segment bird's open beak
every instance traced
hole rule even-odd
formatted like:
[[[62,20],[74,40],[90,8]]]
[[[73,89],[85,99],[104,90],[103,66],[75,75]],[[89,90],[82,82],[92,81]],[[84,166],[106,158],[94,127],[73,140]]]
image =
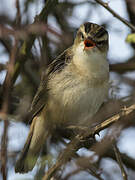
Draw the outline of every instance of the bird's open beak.
[[[95,42],[91,41],[93,40],[87,39],[85,40],[84,41],[84,49],[87,50],[94,48],[96,46]]]

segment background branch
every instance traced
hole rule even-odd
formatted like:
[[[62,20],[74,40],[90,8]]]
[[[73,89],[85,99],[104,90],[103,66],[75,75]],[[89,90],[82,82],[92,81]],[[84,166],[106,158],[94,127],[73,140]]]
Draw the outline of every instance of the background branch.
[[[125,24],[131,29],[134,31],[135,31],[135,26],[133,25],[129,22],[116,13],[114,10],[109,7],[108,3],[105,3],[101,0],[94,0],[101,5],[106,9],[115,17]]]
[[[88,128],[86,132],[84,134],[80,134],[75,137],[67,146],[65,150],[61,153],[56,162],[55,165],[54,165],[46,172],[44,177],[43,180],[48,180],[53,176],[56,171],[58,171],[61,166],[69,161],[76,151],[82,147],[82,141],[86,141],[88,138],[93,137],[94,137],[95,134],[99,134],[100,131],[106,128],[112,124],[112,123],[117,122],[123,118],[124,118],[123,126],[124,126],[125,118],[129,118],[128,116],[132,114],[133,117],[135,114],[135,104],[134,104],[129,107],[121,110],[121,112],[108,119],[96,126],[90,129]]]
[[[123,180],[127,180],[128,178],[125,170],[123,164],[121,157],[121,155],[116,145],[114,143],[113,147],[116,157],[118,163],[121,170],[122,175],[123,179]]]

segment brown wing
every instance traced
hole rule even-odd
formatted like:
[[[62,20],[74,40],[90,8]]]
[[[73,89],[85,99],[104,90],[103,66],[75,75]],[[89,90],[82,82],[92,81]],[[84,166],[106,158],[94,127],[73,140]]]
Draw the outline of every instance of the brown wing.
[[[30,116],[30,121],[38,114],[45,105],[45,104],[47,101],[48,92],[47,91],[47,74],[45,73],[43,73],[41,79],[39,87],[36,94],[35,95],[32,102],[29,114]]]
[[[49,91],[48,87],[47,86],[50,76],[56,72],[58,73],[71,61],[72,55],[71,48],[69,48],[66,50],[61,54],[50,64],[45,72],[43,72],[41,79],[40,85],[35,96],[31,105],[30,111],[29,113],[30,121],[39,113],[46,104],[48,99]]]

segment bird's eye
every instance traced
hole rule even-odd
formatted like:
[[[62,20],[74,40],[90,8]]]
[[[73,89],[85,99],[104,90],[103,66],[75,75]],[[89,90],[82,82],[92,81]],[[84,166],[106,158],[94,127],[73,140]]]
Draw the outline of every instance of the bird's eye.
[[[84,39],[84,36],[81,32],[81,38]]]
[[[84,40],[84,36],[82,32],[79,32],[79,36],[80,36],[82,40]]]

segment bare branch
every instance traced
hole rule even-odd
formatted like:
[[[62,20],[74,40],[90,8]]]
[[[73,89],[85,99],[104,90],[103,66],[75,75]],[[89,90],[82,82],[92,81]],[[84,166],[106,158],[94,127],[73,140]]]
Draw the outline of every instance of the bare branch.
[[[57,160],[56,164],[51,167],[45,175],[43,179],[44,180],[49,180],[58,169],[64,164],[69,161],[74,154],[81,146],[82,142],[83,142],[89,138],[92,137],[94,137],[94,135],[99,133],[102,130],[106,128],[112,124],[112,123],[117,122],[123,119],[126,121],[125,117],[126,118],[128,119],[130,115],[134,116],[135,114],[135,103],[127,108],[122,109],[119,113],[108,119],[96,126],[92,128],[87,130],[83,135],[81,134],[77,135],[67,146],[65,150],[62,152]],[[124,124],[123,125],[124,127]]]
[[[7,166],[6,168],[7,164],[6,166],[7,162],[7,143],[8,139],[7,134],[9,122],[6,120],[4,122],[4,130],[1,140],[1,150],[0,154],[1,166],[1,172],[3,179],[4,180],[8,179],[7,178]]]
[[[125,153],[121,153],[121,157],[122,161],[126,166],[127,167],[133,169],[131,170],[135,170],[135,159],[134,159],[130,157],[126,154]],[[105,157],[109,157],[113,159],[114,160],[116,160],[116,157],[113,150],[109,148],[103,155],[102,157],[107,158]]]
[[[115,143],[113,146],[113,147],[116,157],[118,163],[121,170],[122,176],[123,176],[123,180],[128,180],[127,175],[122,162],[121,155],[118,148],[117,147]]]
[[[135,31],[135,26],[123,18],[119,15],[112,9],[109,7],[108,3],[105,3],[101,0],[94,0],[101,5],[106,9],[115,17],[125,24],[134,31]]]
[[[21,23],[21,18],[20,7],[19,0],[16,0],[16,7],[17,11],[16,16],[16,25],[19,27]]]
[[[127,62],[123,63],[111,64],[108,66],[110,67],[110,71],[114,71],[120,73],[122,73],[130,71],[135,71],[135,63],[133,62]]]

